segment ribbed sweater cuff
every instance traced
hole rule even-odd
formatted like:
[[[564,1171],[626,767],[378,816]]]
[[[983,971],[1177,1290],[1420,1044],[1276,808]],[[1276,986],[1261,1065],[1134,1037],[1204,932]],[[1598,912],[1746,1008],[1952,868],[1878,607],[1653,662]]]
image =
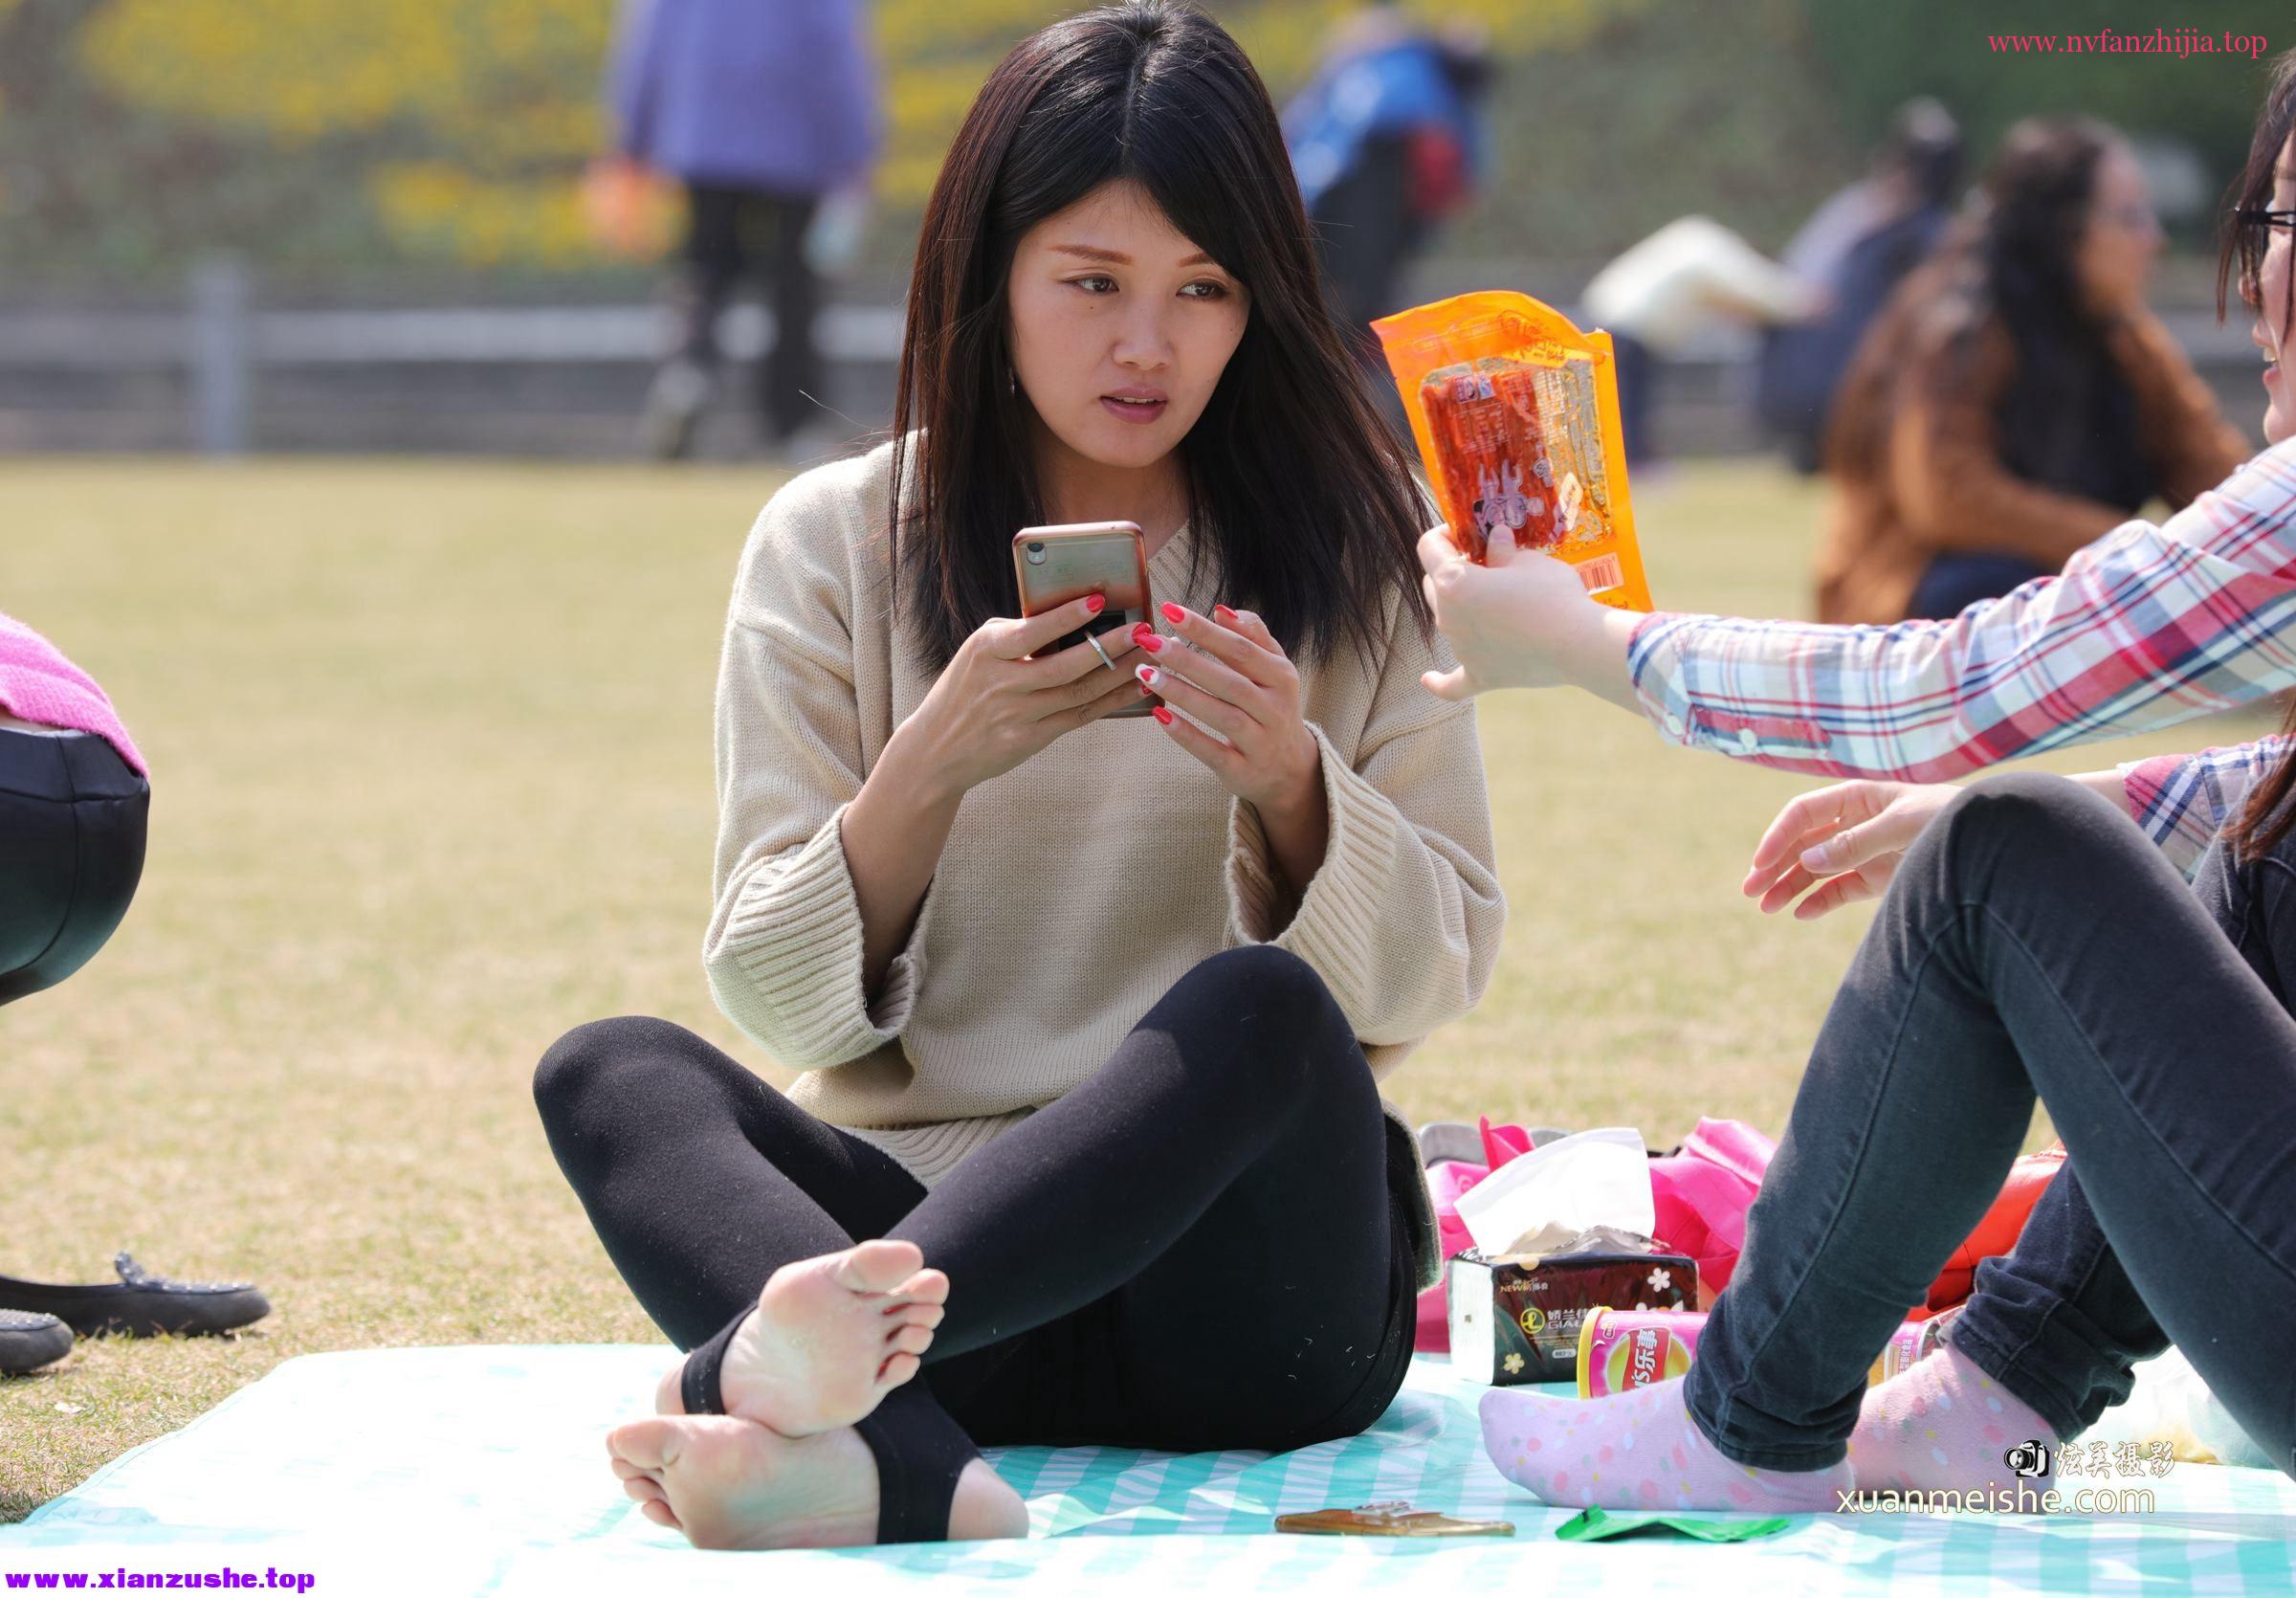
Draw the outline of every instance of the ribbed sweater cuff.
[[[1225,878],[1229,901],[1229,936],[1237,944],[1273,943],[1300,956],[1318,971],[1347,1012],[1359,1013],[1357,997],[1374,988],[1371,968],[1379,945],[1381,910],[1404,822],[1388,797],[1354,770],[1312,721],[1308,727],[1317,742],[1329,817],[1326,854],[1287,926],[1274,927],[1283,899],[1264,825],[1255,808],[1240,800],[1231,802]]]
[[[727,919],[713,970],[727,1014],[786,1065],[820,1068],[863,1055],[897,1036],[906,1024],[924,978],[923,933],[932,905],[930,887],[906,946],[893,960],[873,1006],[863,991],[864,932],[857,897],[841,841],[842,805],[797,853],[760,870],[746,882]]]

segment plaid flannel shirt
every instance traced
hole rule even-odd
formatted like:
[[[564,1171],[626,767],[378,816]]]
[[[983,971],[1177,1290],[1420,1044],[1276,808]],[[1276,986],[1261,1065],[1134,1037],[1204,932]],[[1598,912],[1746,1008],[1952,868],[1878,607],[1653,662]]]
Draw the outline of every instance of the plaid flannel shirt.
[[[2018,756],[2172,724],[2296,686],[2296,439],[2268,450],[2160,526],[2135,519],[2074,554],[2059,577],[2039,579],[1952,619],[1846,628],[1657,612],[1638,625],[1629,647],[1629,671],[1645,715],[1673,742],[1787,770],[1923,782],[1944,781]],[[2132,815],[2186,871],[2254,780],[2282,754],[2281,739],[2124,766]]]

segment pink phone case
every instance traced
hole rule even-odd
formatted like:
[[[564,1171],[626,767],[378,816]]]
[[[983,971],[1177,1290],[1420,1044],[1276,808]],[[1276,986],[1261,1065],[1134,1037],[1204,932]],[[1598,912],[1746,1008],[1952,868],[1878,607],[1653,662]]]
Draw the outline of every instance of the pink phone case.
[[[1087,634],[1127,631],[1139,622],[1154,622],[1142,536],[1137,524],[1126,522],[1025,527],[1013,539],[1014,563],[1023,615],[1036,615],[1096,591],[1105,594],[1108,607],[1087,627],[1065,635],[1039,653],[1046,655],[1083,643]],[[1108,714],[1112,717],[1145,717],[1161,700],[1149,696]]]

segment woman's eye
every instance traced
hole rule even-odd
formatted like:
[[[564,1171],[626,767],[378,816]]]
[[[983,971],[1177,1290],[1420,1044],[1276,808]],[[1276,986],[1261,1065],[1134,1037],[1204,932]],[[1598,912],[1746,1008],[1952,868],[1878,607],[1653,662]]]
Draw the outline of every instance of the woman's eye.
[[[1203,281],[1186,285],[1181,292],[1195,298],[1209,300],[1225,298],[1227,293],[1225,286],[1216,282]]]
[[[1102,275],[1071,280],[1073,284],[1088,293],[1095,295],[1114,292],[1116,287],[1113,279]]]

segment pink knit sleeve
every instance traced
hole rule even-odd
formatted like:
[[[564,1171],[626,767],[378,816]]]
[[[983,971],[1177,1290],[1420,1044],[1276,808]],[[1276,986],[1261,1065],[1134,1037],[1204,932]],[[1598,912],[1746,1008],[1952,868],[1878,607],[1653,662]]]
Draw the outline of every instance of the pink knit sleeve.
[[[0,613],[0,712],[20,720],[75,730],[105,739],[139,775],[148,775],[147,767],[106,695],[92,677],[72,662],[55,646],[27,625]]]

